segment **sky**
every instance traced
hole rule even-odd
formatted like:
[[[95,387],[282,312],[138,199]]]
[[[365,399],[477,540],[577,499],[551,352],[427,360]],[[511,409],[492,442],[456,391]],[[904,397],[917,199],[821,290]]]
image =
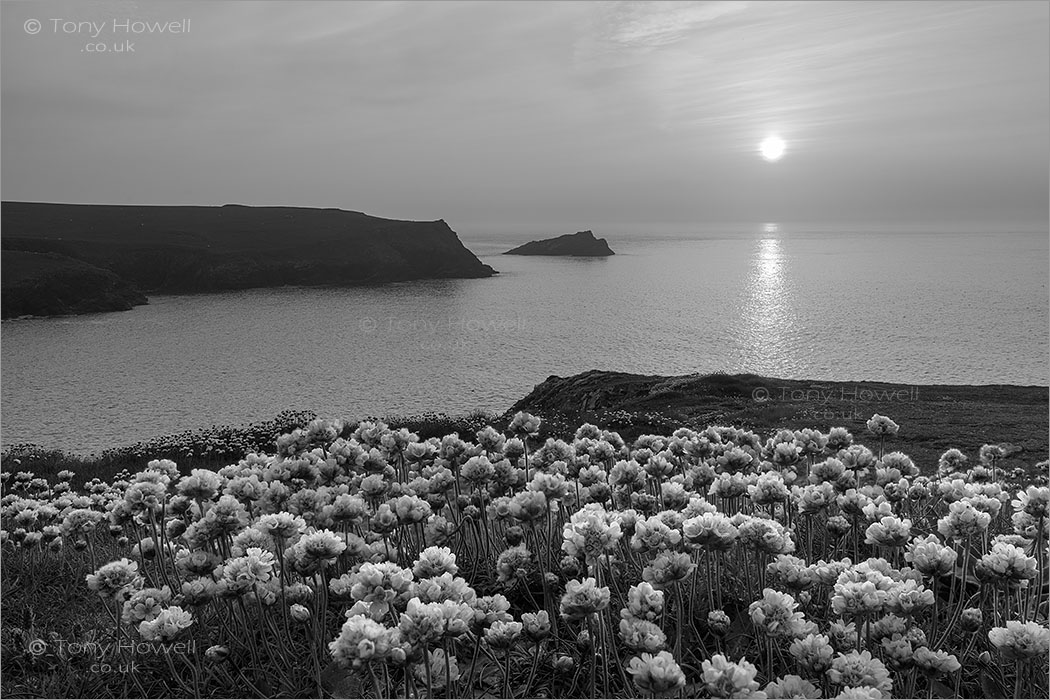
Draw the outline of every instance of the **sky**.
[[[240,204],[339,207],[397,219],[446,220],[455,228],[514,226],[593,228],[601,222],[856,221],[1009,221],[1047,223],[1050,197],[1050,2],[482,2],[122,2],[78,0],[0,3],[0,196],[6,200],[135,204]],[[770,134],[783,138],[787,151],[776,163],[763,160],[757,146]]]

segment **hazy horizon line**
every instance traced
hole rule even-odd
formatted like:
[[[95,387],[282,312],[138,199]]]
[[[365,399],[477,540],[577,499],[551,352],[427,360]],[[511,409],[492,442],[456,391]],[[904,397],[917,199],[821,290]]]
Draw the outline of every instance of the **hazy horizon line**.
[[[939,217],[890,218],[876,219],[865,217],[850,219],[835,218],[787,219],[750,218],[746,219],[670,219],[657,221],[620,219],[612,221],[597,221],[582,223],[569,223],[563,220],[501,220],[497,222],[465,219],[456,224],[476,228],[501,229],[507,230],[528,227],[540,227],[574,232],[588,230],[597,231],[602,227],[642,226],[667,228],[699,225],[766,226],[771,225],[787,227],[807,226],[872,225],[901,227],[910,226],[951,226],[993,224],[1003,226],[1034,227],[1039,229],[1050,228],[1050,211],[1043,219],[991,217],[982,219],[971,216],[957,218]],[[445,221],[452,229],[453,220],[443,216],[431,219],[401,218],[396,215],[371,213],[362,209],[329,206],[294,204],[247,204],[239,202],[209,203],[159,203],[97,202],[11,199],[0,198],[2,204],[44,204],[78,206],[166,207],[188,207],[219,208],[229,206],[252,208],[335,210],[389,220],[419,222]]]

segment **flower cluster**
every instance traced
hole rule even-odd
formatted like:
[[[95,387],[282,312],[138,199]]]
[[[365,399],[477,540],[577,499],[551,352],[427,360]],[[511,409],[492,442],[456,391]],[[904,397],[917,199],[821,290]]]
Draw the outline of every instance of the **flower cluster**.
[[[562,438],[541,436],[539,418],[520,412],[504,432],[488,426],[430,439],[376,422],[310,421],[275,438],[273,445],[216,469],[180,468],[172,459],[150,459],[139,472],[78,484],[70,472],[54,483],[26,472],[6,475],[0,500],[0,535],[6,563],[37,573],[64,556],[111,620],[107,634],[156,644],[191,639],[206,653],[168,659],[185,695],[218,696],[236,667],[267,677],[266,692],[309,696],[335,692],[411,697],[499,695],[786,697],[925,695],[967,682],[982,653],[1010,662],[996,678],[1036,695],[1046,690],[1046,675],[1036,663],[1050,653],[1045,601],[1050,534],[1050,488],[1007,483],[1002,474],[1003,451],[987,445],[973,461],[951,449],[934,465],[918,465],[894,447],[898,424],[877,414],[866,425],[878,448],[867,449],[846,428],[774,431],[766,436],[730,426],[686,427],[629,441],[589,423]]]

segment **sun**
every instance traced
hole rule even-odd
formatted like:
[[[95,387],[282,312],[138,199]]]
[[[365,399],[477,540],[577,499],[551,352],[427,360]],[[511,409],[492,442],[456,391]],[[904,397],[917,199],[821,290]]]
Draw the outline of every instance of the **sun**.
[[[786,147],[784,140],[774,134],[764,139],[759,146],[760,153],[764,159],[770,162],[778,161],[784,154]]]

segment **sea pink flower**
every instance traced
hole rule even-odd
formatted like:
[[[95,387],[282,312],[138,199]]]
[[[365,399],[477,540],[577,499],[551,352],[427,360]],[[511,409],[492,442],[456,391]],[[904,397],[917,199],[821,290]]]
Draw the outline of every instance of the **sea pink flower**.
[[[832,662],[832,667],[827,672],[828,677],[833,683],[849,687],[868,686],[878,689],[882,693],[890,693],[892,689],[892,681],[884,664],[878,658],[873,658],[870,651],[866,650],[862,652],[851,652],[847,654],[838,654]]]
[[[996,627],[989,631],[988,638],[1005,659],[1018,660],[1026,660],[1036,658],[1041,658],[1045,660],[1050,650],[1050,629],[1035,622],[1008,621],[1005,627]]]
[[[822,697],[822,691],[808,681],[796,675],[787,675],[769,683],[764,689],[767,697],[771,699],[816,699]]]
[[[178,606],[171,606],[160,611],[154,618],[140,622],[138,626],[138,630],[141,637],[148,641],[168,642],[174,639],[184,630],[193,625],[193,618],[192,614]]]
[[[805,624],[804,617],[801,612],[796,611],[797,603],[791,595],[769,588],[763,590],[763,599],[753,602],[749,607],[749,613],[753,622],[757,628],[770,637],[779,638],[797,636]]]
[[[671,694],[685,686],[685,677],[680,667],[671,654],[665,650],[654,655],[646,653],[634,657],[629,661],[627,670],[632,676],[634,682],[639,690],[657,696],[661,696]]]
[[[737,662],[732,662],[720,654],[715,654],[709,660],[705,660],[701,663],[703,674],[704,687],[711,696],[717,698],[746,698],[761,697],[758,684],[755,680],[757,668],[742,658]]]
[[[604,609],[609,606],[610,596],[610,589],[606,587],[598,587],[595,578],[585,578],[582,582],[578,580],[570,580],[566,585],[566,591],[561,600],[560,607],[562,616],[571,621],[583,620],[590,614]]]

